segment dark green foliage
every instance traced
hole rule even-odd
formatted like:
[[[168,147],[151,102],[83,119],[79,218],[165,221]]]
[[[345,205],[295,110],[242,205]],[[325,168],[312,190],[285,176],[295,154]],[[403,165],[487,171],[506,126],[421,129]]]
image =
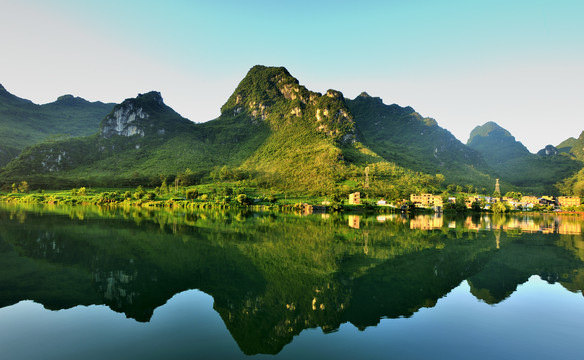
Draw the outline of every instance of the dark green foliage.
[[[197,189],[191,188],[193,189],[188,189],[185,194],[186,198],[190,200],[195,199],[199,197],[199,193]]]
[[[277,197],[275,195],[272,194],[268,195],[267,200],[267,201],[271,203],[275,203],[277,201]]]
[[[133,195],[134,198],[138,200],[139,199],[143,198],[146,193],[142,186],[138,186],[136,190]]]
[[[238,204],[243,205],[248,205],[252,203],[252,199],[247,197],[247,195],[245,194],[240,194],[236,196],[236,200]]]

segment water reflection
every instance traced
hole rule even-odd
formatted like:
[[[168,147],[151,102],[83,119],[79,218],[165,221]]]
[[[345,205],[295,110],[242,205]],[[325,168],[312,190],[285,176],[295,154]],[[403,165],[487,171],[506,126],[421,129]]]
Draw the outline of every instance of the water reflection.
[[[535,274],[551,284],[560,284],[564,289],[581,294],[584,284],[584,244],[580,230],[581,218],[574,216],[481,216],[456,218],[423,216],[410,219],[400,215],[361,216],[311,215],[213,211],[195,212],[85,207],[29,207],[0,205],[0,262],[0,308],[29,299],[55,310],[81,305],[102,304],[140,322],[150,322],[154,311],[178,293],[197,288],[213,297],[213,306],[244,354],[277,353],[303,330],[317,327],[328,333],[337,331],[342,323],[350,323],[360,330],[379,324],[381,318],[408,318],[423,308],[430,308],[465,280],[474,299],[489,304],[500,304]]]

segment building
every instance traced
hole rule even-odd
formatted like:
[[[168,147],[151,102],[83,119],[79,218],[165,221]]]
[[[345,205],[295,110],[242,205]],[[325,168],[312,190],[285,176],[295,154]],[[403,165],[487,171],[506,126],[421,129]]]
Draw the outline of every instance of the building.
[[[360,192],[357,192],[349,194],[349,205],[357,205],[361,204],[360,201]]]
[[[539,203],[539,198],[538,198],[535,196],[522,196],[521,201],[520,199],[521,203],[529,204],[527,203],[535,204]]]
[[[443,204],[443,202],[441,196],[437,195],[429,194],[421,194],[419,195],[415,194],[411,194],[410,197],[410,201],[416,205],[416,206],[427,207],[436,206],[440,206],[440,208]]]
[[[522,196],[520,202],[522,205],[535,204],[539,204],[539,199],[535,196]]]
[[[473,203],[476,202],[481,203],[479,202],[483,199],[479,196],[471,196],[466,199],[465,204],[467,208],[471,208]]]
[[[556,205],[556,201],[553,196],[542,196],[540,200],[540,204],[545,205]]]
[[[561,196],[559,197],[558,198],[558,203],[560,207],[567,207],[578,206],[581,204],[580,199],[580,197],[575,197],[577,196],[571,197],[565,196]]]

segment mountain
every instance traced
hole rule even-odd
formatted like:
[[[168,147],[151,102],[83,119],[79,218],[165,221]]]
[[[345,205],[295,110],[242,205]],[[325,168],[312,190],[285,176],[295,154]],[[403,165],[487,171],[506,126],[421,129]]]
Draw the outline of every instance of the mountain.
[[[471,133],[467,145],[481,153],[485,160],[496,172],[498,177],[523,191],[536,194],[551,193],[557,193],[555,184],[573,174],[582,168],[582,163],[564,154],[555,152],[553,148],[544,149],[539,155],[533,154],[520,142],[513,137],[510,132],[493,122],[488,122],[481,126],[477,126]]]
[[[40,187],[95,185],[128,185],[161,182],[160,177],[173,176],[189,168],[197,180],[219,173],[218,168],[223,167],[221,177],[235,180],[245,179],[262,186],[321,193],[338,188],[351,191],[362,186],[366,166],[375,180],[370,183],[372,191],[383,192],[396,198],[408,196],[410,192],[436,190],[440,180],[436,177],[407,169],[385,159],[363,145],[361,134],[342,94],[331,89],[324,94],[309,91],[282,67],[255,66],[247,74],[221,109],[221,115],[216,119],[200,124],[192,123],[164,104],[160,93],[150,92],[116,105],[100,124],[99,132],[92,136],[41,143],[24,151],[18,159],[8,164],[3,175],[7,181],[19,181],[24,178]]]
[[[480,153],[464,145],[448,131],[440,127],[434,119],[424,117],[409,107],[401,107],[395,104],[386,106],[379,97],[372,97],[363,91],[356,99],[347,101],[348,106],[355,118],[355,122],[364,139],[363,143],[385,159],[404,167],[427,173],[434,174],[440,173],[446,176],[449,182],[465,184],[479,184],[485,187],[491,187],[494,183],[492,178],[487,175],[493,172],[484,160]]]
[[[577,138],[571,137],[556,146],[559,152],[566,153],[581,161],[584,161],[584,130]]]
[[[61,96],[55,102],[43,105],[34,104],[30,100],[22,99],[8,92],[4,87],[0,84],[0,167],[5,165],[19,154],[26,147],[48,139],[52,136],[85,136],[93,134],[97,131],[101,120],[110,112],[115,104],[105,104],[101,102],[89,102],[81,98],[70,95]]]
[[[557,146],[558,151],[579,161],[584,162],[584,132],[582,132],[578,138],[571,137],[558,145]],[[562,192],[566,194],[581,196],[584,196],[584,169],[581,169],[579,172],[563,180],[559,187]]]

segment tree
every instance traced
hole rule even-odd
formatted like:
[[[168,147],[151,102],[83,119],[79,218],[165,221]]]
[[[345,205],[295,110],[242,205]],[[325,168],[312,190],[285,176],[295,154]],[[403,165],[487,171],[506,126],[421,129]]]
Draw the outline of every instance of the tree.
[[[145,194],[146,193],[142,187],[141,184],[140,187],[139,185],[133,195],[136,200],[138,200],[142,198]]]
[[[177,174],[177,178],[181,186],[188,186],[193,185],[193,174],[192,169],[188,168],[182,173]]]
[[[471,204],[471,211],[476,212],[481,212],[482,210],[481,204],[479,202],[475,201]]]
[[[495,203],[492,208],[494,214],[495,213],[504,213],[509,211],[509,209],[505,202],[504,202],[498,201],[500,202]]]
[[[196,199],[199,195],[199,191],[198,190],[193,188],[194,189],[188,189],[185,194],[186,198],[190,200]]]
[[[519,192],[510,192],[512,191],[505,193],[505,197],[513,198],[513,199],[518,201],[522,198],[522,194]]]
[[[27,181],[21,181],[20,185],[18,187],[18,191],[22,193],[29,193],[30,190],[29,185]]]
[[[252,199],[248,198],[246,194],[238,194],[236,198],[237,202],[241,205],[246,205],[250,204],[251,200]]]
[[[164,178],[160,187],[160,194],[165,194],[169,192],[169,187],[168,189],[166,178]]]
[[[337,212],[342,211],[343,209],[343,199],[344,197],[342,193],[339,189],[337,189],[331,194],[330,201],[330,207],[332,211]]]

